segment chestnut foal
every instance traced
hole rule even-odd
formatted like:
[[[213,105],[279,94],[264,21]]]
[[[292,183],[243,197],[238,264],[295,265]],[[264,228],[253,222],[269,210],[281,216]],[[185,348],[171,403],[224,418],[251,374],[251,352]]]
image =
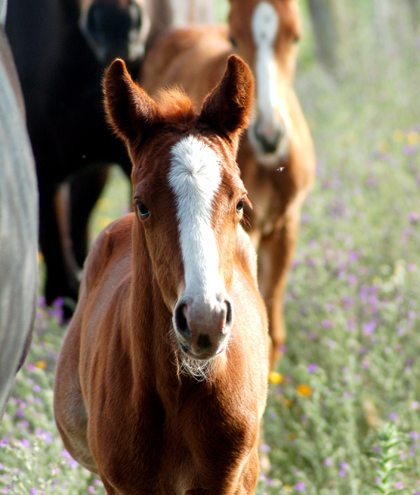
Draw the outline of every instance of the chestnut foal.
[[[246,194],[235,160],[240,134],[248,122],[252,104],[253,85],[250,70],[240,58],[231,56],[223,79],[205,100],[200,115],[195,114],[189,97],[177,90],[162,92],[156,102],[132,81],[122,61],[117,59],[107,71],[104,82],[106,111],[110,124],[127,146],[133,165],[132,177],[135,212],[118,219],[101,233],[87,258],[76,311],[63,343],[56,369],[54,405],[56,422],[66,448],[79,463],[100,475],[108,494],[143,495],[165,494],[184,495],[252,494],[257,483],[259,426],[266,402],[268,366],[268,333],[265,307],[257,288],[255,252],[247,235],[240,226]]]
[[[297,53],[296,43],[300,35],[300,17],[296,0],[230,0],[229,26],[198,26],[175,30],[159,38],[146,57],[143,67],[141,85],[151,93],[163,86],[176,84],[184,88],[198,106],[222,75],[228,55],[235,52],[245,60],[253,70],[257,90],[250,127],[239,148],[238,159],[242,179],[255,208],[245,207],[252,243],[258,252],[258,267],[259,287],[268,308],[269,328],[272,344],[270,359],[273,368],[286,338],[283,311],[283,298],[299,226],[301,207],[313,181],[315,168],[315,157],[310,133],[292,85]]]

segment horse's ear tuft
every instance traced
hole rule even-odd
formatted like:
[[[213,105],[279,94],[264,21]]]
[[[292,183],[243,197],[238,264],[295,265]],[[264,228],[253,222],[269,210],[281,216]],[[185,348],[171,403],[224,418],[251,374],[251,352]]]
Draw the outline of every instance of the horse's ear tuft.
[[[217,129],[218,128],[232,140],[239,136],[241,131],[248,126],[252,108],[254,83],[252,74],[246,63],[242,59],[235,55],[231,55],[228,60],[224,75],[222,79],[219,83],[205,99],[199,119],[205,121]]]
[[[117,135],[126,142],[133,144],[142,137],[160,121],[160,114],[156,104],[147,94],[144,90],[134,83],[127,69],[124,61],[120,59],[116,59],[107,69],[103,80],[104,100],[105,111],[107,120]]]

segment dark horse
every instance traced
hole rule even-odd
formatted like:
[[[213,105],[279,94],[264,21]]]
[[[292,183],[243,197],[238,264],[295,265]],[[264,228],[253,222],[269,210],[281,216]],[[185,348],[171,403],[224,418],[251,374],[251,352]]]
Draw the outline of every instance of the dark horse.
[[[171,23],[171,16],[166,0],[17,0],[9,0],[6,28],[16,63],[26,105],[27,123],[36,163],[40,197],[40,245],[47,268],[45,292],[48,304],[61,295],[76,300],[79,283],[79,267],[83,262],[86,252],[88,217],[104,185],[109,164],[118,163],[130,175],[131,165],[124,147],[107,127],[103,116],[101,81],[104,69],[113,58],[120,56],[127,60],[130,70],[138,72],[146,44]],[[60,186],[71,179],[71,226],[68,228],[67,215],[63,214]]]
[[[35,168],[28,135],[25,126],[23,101],[14,64],[2,23],[6,1],[0,0],[0,419],[2,418],[6,402],[11,390],[15,373],[21,365],[28,351],[33,324],[36,299],[37,267],[38,217],[37,213],[38,201]]]

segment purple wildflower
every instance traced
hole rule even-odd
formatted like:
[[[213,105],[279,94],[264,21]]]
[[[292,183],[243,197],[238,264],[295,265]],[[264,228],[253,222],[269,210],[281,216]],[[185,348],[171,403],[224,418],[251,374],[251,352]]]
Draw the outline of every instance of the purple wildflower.
[[[295,485],[295,490],[297,491],[301,491],[305,490],[306,486],[307,485],[303,482],[300,482]]]
[[[26,448],[29,448],[30,444],[30,442],[26,439],[25,438],[21,439],[21,441],[22,445]]]
[[[309,373],[314,373],[317,369],[317,365],[314,363],[313,363],[309,365],[308,368],[307,367]]]
[[[376,327],[376,323],[373,321],[372,321],[365,323],[363,326],[363,331],[366,336],[371,336],[373,333]]]
[[[408,214],[408,218],[410,222],[414,224],[417,223],[420,219],[420,214],[417,212],[411,212]]]

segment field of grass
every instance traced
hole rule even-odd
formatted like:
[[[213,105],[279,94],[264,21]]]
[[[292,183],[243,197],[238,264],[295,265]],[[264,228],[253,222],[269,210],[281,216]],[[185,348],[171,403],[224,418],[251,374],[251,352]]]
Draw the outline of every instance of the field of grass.
[[[265,423],[265,449],[271,460],[272,470],[260,478],[256,495],[296,494],[321,495],[420,494],[420,115],[419,92],[420,70],[420,38],[413,33],[407,12],[401,8],[390,18],[388,27],[374,31],[374,12],[370,2],[336,1],[342,42],[339,48],[340,64],[334,76],[326,73],[314,59],[309,20],[305,17],[305,38],[302,43],[296,87],[313,134],[317,155],[317,181],[304,207],[301,230],[285,301],[288,338],[284,356],[276,373],[272,374]],[[56,357],[66,326],[61,320],[60,300],[54,308],[46,308],[41,297],[32,347],[23,369],[19,374],[0,431],[0,494],[105,494],[101,483],[68,456],[55,428],[52,410],[52,384]],[[124,211],[128,203],[128,185],[117,170],[94,216],[92,231],[94,236],[108,221]]]

